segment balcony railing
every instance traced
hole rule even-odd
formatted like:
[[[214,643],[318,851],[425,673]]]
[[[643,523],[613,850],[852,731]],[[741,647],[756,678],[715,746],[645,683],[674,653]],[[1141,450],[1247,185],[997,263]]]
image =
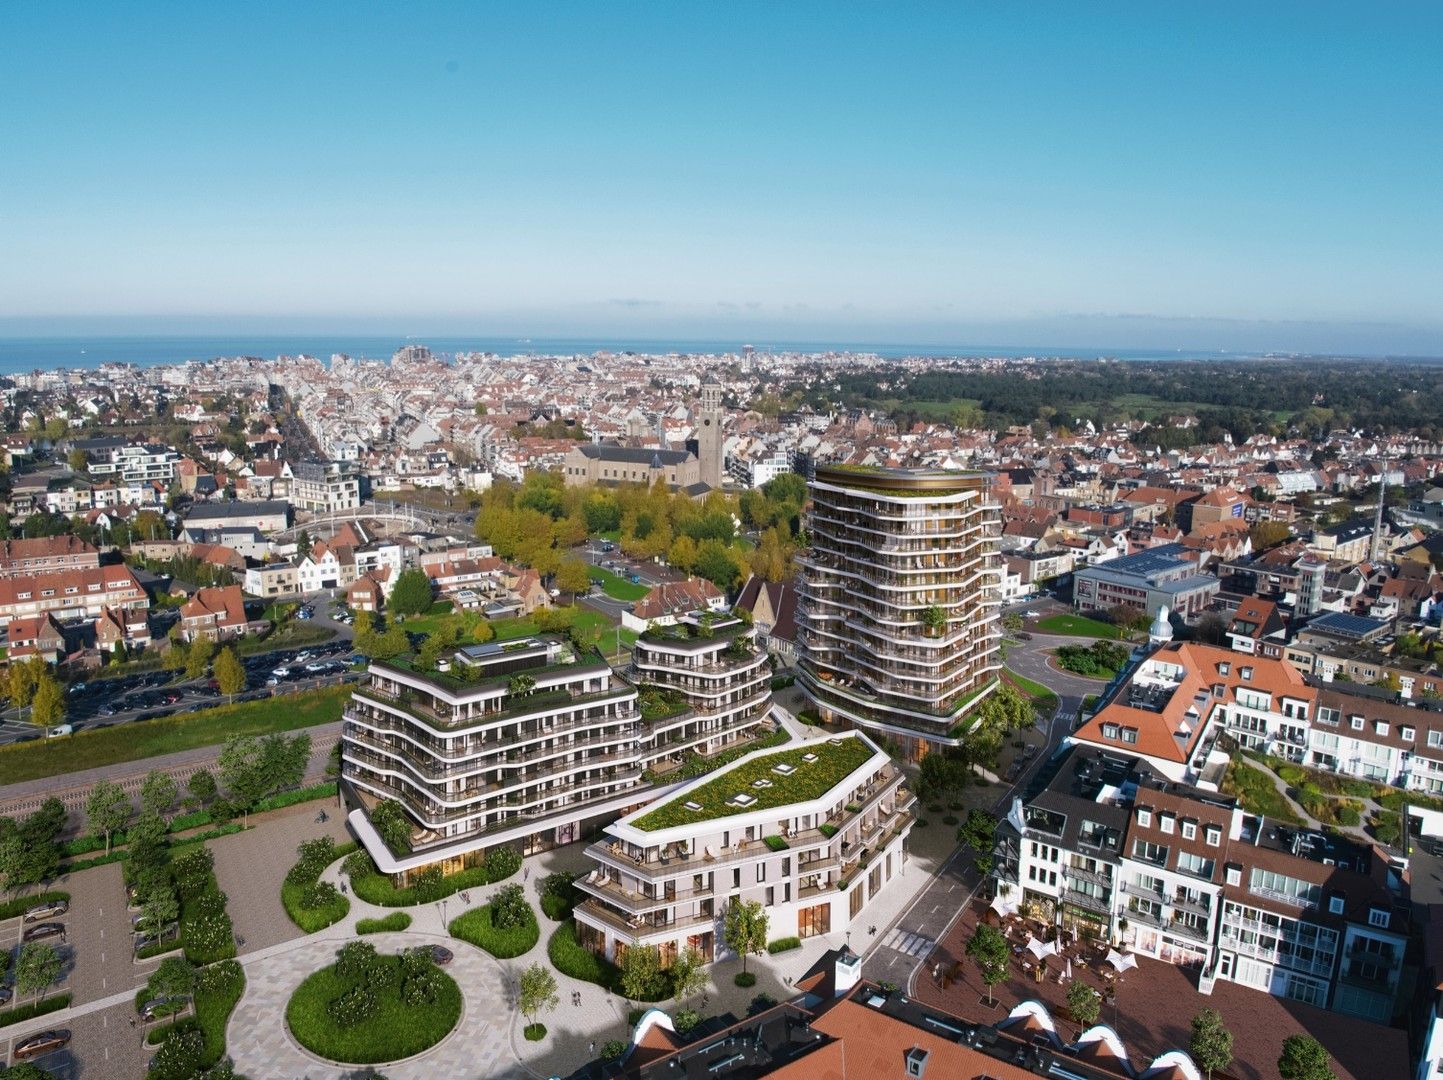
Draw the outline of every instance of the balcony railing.
[[[671,935],[697,927],[714,925],[718,919],[714,913],[709,913],[683,916],[672,919],[659,918],[654,914],[650,916],[627,916],[614,911],[596,899],[588,899],[576,907],[576,914],[592,918],[605,924],[634,941],[660,935]]]

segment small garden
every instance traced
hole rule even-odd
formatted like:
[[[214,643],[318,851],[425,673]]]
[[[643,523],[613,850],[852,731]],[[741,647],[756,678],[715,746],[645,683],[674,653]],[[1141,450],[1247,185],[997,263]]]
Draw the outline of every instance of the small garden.
[[[412,918],[409,914],[402,912],[396,912],[381,918],[370,918],[357,920],[356,933],[363,936],[377,933],[394,932],[403,932],[411,926]]]
[[[689,751],[680,765],[674,769],[666,770],[659,774],[652,770],[643,770],[643,781],[652,782],[660,775],[670,780],[695,778],[714,771],[751,752],[783,745],[790,740],[790,736],[784,727],[775,731],[709,756]]]
[[[397,888],[389,875],[381,873],[368,853],[360,850],[348,856],[343,867],[355,895],[366,902],[385,907],[403,907],[438,901],[459,891],[492,884],[512,876],[521,868],[522,857],[514,848],[496,847],[487,852],[482,863],[450,875],[443,875],[439,867],[432,867],[413,875],[413,884]]]
[[[637,828],[649,831],[768,809],[821,797],[871,758],[873,751],[870,745],[858,738],[846,738],[835,741],[817,741],[802,747],[761,756],[672,799],[632,822]],[[751,797],[745,806],[729,801],[740,793]],[[698,808],[689,810],[689,802]]]
[[[1278,821],[1299,825],[1303,823],[1266,772],[1245,763],[1241,756],[1236,756],[1232,760],[1220,786],[1221,793],[1236,796],[1246,812],[1262,815]]]
[[[146,1041],[159,1046],[148,1080],[188,1079],[216,1065],[226,1054],[226,1029],[229,1018],[245,989],[244,971],[236,960],[226,960],[197,970],[181,957],[173,957],[163,962],[136,997],[137,1008],[160,997],[191,996],[194,1015],[151,1029]]]
[[[1064,645],[1054,650],[1059,665],[1066,670],[1084,677],[1105,680],[1111,680],[1127,663],[1130,653],[1126,647],[1109,641],[1098,640],[1087,646],[1079,645]]]
[[[525,899],[521,884],[510,884],[499,889],[487,904],[470,910],[453,920],[448,928],[451,935],[479,947],[499,959],[508,959],[523,955],[538,943],[540,932],[536,915]]]
[[[462,995],[455,981],[437,967],[426,948],[395,955],[380,955],[370,943],[353,940],[338,950],[335,963],[309,976],[294,992],[287,1006],[286,1020],[292,1034],[306,1049],[328,1060],[346,1064],[372,1064],[409,1058],[437,1044],[456,1026],[462,1011]]]

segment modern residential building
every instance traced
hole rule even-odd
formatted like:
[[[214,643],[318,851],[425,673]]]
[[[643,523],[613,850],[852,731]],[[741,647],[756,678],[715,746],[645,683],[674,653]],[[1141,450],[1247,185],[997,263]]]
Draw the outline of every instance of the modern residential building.
[[[1197,563],[1184,556],[1185,546],[1174,542],[1076,571],[1073,578],[1074,608],[1080,612],[1103,611],[1122,604],[1140,608],[1152,618],[1163,605],[1192,623],[1212,602],[1221,588],[1217,577],[1199,571]]]
[[[684,948],[695,947],[708,962],[723,954],[722,919],[732,901],[759,901],[768,909],[770,935],[806,938],[848,929],[903,867],[915,800],[891,760],[860,732],[851,732],[787,749],[754,752],[708,776],[690,782],[659,802],[626,816],[607,828],[605,837],[586,850],[597,866],[575,883],[589,898],[574,909],[580,943],[617,962],[634,946],[657,946],[664,967]]]
[[[293,505],[300,509],[320,514],[359,508],[363,497],[361,468],[357,462],[349,461],[302,462],[294,466],[290,498]]]
[[[174,480],[181,455],[170,447],[158,444],[126,444],[88,452],[90,460],[87,470],[92,476],[113,477],[123,484],[147,483],[156,482],[168,485]]]
[[[1069,741],[1142,758],[1161,775],[1169,779],[1215,787],[1227,762],[1227,752],[1217,746],[1218,735],[1224,732],[1241,746],[1301,762],[1306,751],[1309,722],[1316,705],[1316,692],[1290,663],[1191,642],[1168,642],[1147,655],[1108,690],[1098,710],[1069,736]]]
[[[290,596],[299,593],[299,578],[297,566],[293,562],[281,561],[262,564],[246,568],[244,584],[245,593],[260,597]]]
[[[1338,836],[1295,828],[1246,813],[1233,798],[1165,779],[1139,758],[1080,746],[1051,766],[999,825],[993,874],[998,878],[998,903],[1079,934],[1127,946],[1133,952],[1197,970],[1200,992],[1209,994],[1218,980],[1235,982],[1287,998],[1385,1023],[1394,1018],[1409,930],[1408,902],[1400,868],[1377,851]]]
[[[753,736],[767,719],[771,698],[769,686],[771,673],[765,651],[757,647],[753,628],[736,617],[703,610],[683,617],[672,625],[643,631],[634,643],[628,677],[640,689],[643,716],[654,709],[659,714],[670,705],[685,705],[684,709],[653,723],[649,745],[666,749],[668,758],[679,762],[687,752],[711,756]]]
[[[797,618],[800,684],[824,722],[860,727],[895,742],[910,761],[919,759],[931,748],[961,745],[971,722],[968,711],[994,687],[1001,667],[996,607],[1000,600],[999,509],[991,499],[987,475],[940,470],[904,470],[818,465],[810,489],[812,501],[805,523],[813,545],[798,558],[801,572]]]
[[[403,661],[374,661],[344,715],[341,774],[354,809],[349,820],[381,869],[403,881],[414,871],[437,864],[447,873],[475,863],[493,846],[518,846],[526,853],[570,842],[645,799],[643,728],[636,690],[617,676],[600,656],[578,656],[568,644],[544,637],[463,647],[441,662],[444,670],[425,672]],[[368,813],[382,799],[398,799],[413,825],[409,852],[391,852],[370,824]]]

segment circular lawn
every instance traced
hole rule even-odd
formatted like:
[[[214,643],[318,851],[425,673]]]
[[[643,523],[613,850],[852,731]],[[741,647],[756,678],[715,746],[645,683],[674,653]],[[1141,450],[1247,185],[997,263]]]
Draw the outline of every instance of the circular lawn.
[[[462,996],[456,981],[436,967],[425,950],[403,955],[357,954],[347,957],[343,948],[337,962],[308,976],[291,996],[286,1013],[287,1023],[295,1039],[310,1052],[335,1063],[364,1065],[401,1060],[423,1052],[440,1042],[457,1024],[462,1011]]]

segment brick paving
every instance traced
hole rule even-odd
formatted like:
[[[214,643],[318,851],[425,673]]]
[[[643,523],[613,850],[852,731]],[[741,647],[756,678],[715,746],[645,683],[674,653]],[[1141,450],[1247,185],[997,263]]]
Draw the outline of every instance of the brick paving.
[[[102,1010],[41,1026],[38,1031],[52,1026],[68,1029],[73,1037],[67,1047],[32,1060],[50,1073],[55,1080],[127,1080],[144,1076],[155,1047],[143,1045],[144,1032],[129,1025],[135,1014],[133,1005],[125,1001]],[[5,1059],[9,1059],[15,1037],[10,1035],[0,1042]]]
[[[1235,1038],[1233,1066],[1214,1080],[1276,1080],[1276,1064],[1287,1035],[1307,1032],[1323,1044],[1334,1058],[1338,1080],[1377,1080],[1409,1076],[1407,1034],[1399,1029],[1385,1027],[1220,980],[1211,996],[1198,993],[1195,972],[1139,955],[1138,966],[1121,975],[1114,1004],[1105,1005],[1099,1021],[1114,1027],[1133,1058],[1133,1065],[1143,1068],[1160,1054],[1173,1049],[1187,1050],[1191,1018],[1204,1007],[1218,1009]],[[990,1009],[982,999],[986,993],[974,963],[965,958],[965,947],[981,917],[990,917],[981,900],[974,902],[948,932],[911,988],[914,999],[974,1022],[994,1023],[1020,1002],[1034,1000],[1046,1005],[1064,1039],[1076,1037],[1077,1027],[1066,1018],[1065,987],[1049,977],[1040,982],[1022,972],[1019,957],[1010,968],[1009,978],[992,989],[998,1005]],[[1100,990],[1105,984],[1095,964],[1085,971],[1074,964],[1074,977]],[[955,976],[944,987],[930,975],[933,963]],[[1058,960],[1054,956],[1047,961],[1053,973]]]

